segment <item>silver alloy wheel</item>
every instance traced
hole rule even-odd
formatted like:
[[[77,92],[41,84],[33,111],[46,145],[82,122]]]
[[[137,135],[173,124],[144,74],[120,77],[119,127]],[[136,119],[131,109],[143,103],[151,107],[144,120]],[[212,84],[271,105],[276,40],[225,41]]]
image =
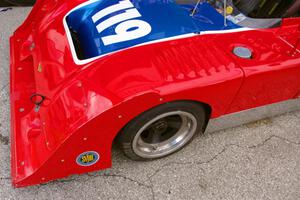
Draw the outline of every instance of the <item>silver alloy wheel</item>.
[[[143,158],[159,158],[167,155],[172,153],[176,151],[185,145],[192,138],[195,133],[197,129],[197,119],[191,114],[187,112],[181,111],[174,111],[162,114],[156,117],[145,124],[137,133],[134,138],[132,145],[133,151],[139,156]]]

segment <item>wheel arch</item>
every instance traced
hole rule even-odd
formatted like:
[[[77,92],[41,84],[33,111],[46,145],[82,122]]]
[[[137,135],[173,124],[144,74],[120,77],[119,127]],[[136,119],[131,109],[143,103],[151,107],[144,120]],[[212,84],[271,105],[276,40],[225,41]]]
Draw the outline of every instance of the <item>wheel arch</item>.
[[[198,106],[203,108],[205,112],[205,120],[206,120],[203,127],[203,132],[205,131],[208,123],[211,117],[212,109],[212,107],[207,103],[200,101],[189,99],[179,99],[177,100],[172,100],[165,102],[164,102],[146,110],[142,112],[137,115],[132,119],[127,122],[118,132],[115,136],[114,140],[116,140],[117,137],[120,133],[121,135],[123,131],[126,126],[135,119],[142,115],[144,113],[150,110],[163,105],[177,102],[187,102],[192,103]]]

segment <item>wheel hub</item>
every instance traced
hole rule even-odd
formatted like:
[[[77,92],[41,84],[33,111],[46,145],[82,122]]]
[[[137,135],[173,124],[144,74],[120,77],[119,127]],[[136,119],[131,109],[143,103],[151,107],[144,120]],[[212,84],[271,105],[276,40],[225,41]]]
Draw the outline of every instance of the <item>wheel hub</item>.
[[[154,123],[152,127],[152,128],[156,134],[157,133],[161,134],[163,133],[167,130],[168,126],[168,123],[164,120],[159,120],[159,121]]]

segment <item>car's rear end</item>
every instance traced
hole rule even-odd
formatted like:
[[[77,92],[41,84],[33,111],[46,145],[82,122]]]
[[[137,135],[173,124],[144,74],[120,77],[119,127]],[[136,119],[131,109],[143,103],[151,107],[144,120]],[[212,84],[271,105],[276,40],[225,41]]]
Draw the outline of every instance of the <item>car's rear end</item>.
[[[92,11],[96,13],[100,10],[118,3],[120,1],[100,1],[94,0],[90,1],[80,0],[73,1],[39,0],[24,23],[18,28],[10,39],[11,49],[11,75],[10,79],[11,113],[11,170],[13,186],[18,187],[41,183],[76,173],[81,173],[109,167],[111,164],[110,151],[113,138],[122,125],[122,123],[112,126],[110,125],[112,113],[107,116],[96,117],[113,106],[114,103],[118,104],[122,99],[112,100],[114,95],[107,92],[98,85],[94,85],[91,80],[86,79],[89,69],[102,62],[100,58],[93,61],[76,62],[78,50],[73,44],[74,36],[70,24],[75,26],[76,22],[83,24],[80,25],[92,24],[93,22],[84,18],[76,21],[76,17],[81,17],[80,13],[68,22],[67,18],[72,11],[91,3],[96,3],[96,7],[83,10],[84,17]],[[177,6],[171,2],[166,2],[165,6],[162,1],[142,3],[144,9],[139,9],[142,15],[146,13],[149,19],[153,15],[147,10],[148,6],[158,9],[177,10]],[[146,39],[120,45],[113,45],[109,47],[99,47],[99,57],[103,53],[111,53],[149,41]],[[77,156],[82,155],[82,152],[97,152],[92,155],[99,155],[102,161],[86,166],[77,163]],[[77,30],[80,41],[97,41],[96,33],[94,29]],[[188,31],[178,32],[186,22],[180,21],[181,25],[173,24],[169,26],[167,32],[172,36],[189,33],[194,30],[188,28]],[[155,21],[155,29],[149,37],[156,34],[155,39],[165,39],[164,33],[157,36],[157,31],[161,31],[162,26]],[[109,28],[108,34],[113,34],[113,29]],[[94,46],[94,50],[97,46],[93,43],[85,48]],[[129,9],[133,10],[134,5],[130,4]],[[190,17],[185,12],[185,18]],[[161,20],[156,15],[155,20]],[[179,15],[175,11],[172,15]],[[189,26],[193,25],[189,20]],[[93,140],[88,139],[93,136]]]
[[[151,79],[137,76],[135,73],[150,69],[149,73],[154,73],[158,69],[152,64],[141,68],[141,65],[149,64],[155,53],[149,44],[157,43],[198,36],[195,32],[199,31],[202,27],[197,27],[190,15],[190,11],[179,6],[172,1],[130,1],[118,0],[93,0],[89,1],[81,0],[39,0],[26,20],[10,39],[11,47],[11,154],[11,169],[13,186],[19,187],[46,182],[75,173],[82,173],[110,167],[111,163],[110,152],[113,139],[126,123],[138,114],[160,103],[156,94],[150,97],[142,96],[156,86],[152,84],[161,85],[162,79],[157,73]],[[131,31],[136,31],[139,27],[131,27],[130,21],[136,23],[151,26],[151,30],[137,37],[122,37],[122,41],[110,41],[103,39],[109,36],[113,36],[117,33],[127,34]],[[84,165],[76,159],[85,153],[88,158],[100,157],[100,162],[94,162],[90,165]],[[125,49],[135,49],[131,47],[136,47],[136,55],[126,54]],[[125,13],[135,13],[132,19],[126,15],[125,20],[119,16]],[[81,47],[84,57],[80,57],[77,52]],[[101,16],[98,20],[91,20],[97,13]],[[139,57],[144,53],[149,57],[145,60]],[[102,31],[98,24],[106,24]],[[165,43],[165,47],[156,48],[170,48],[169,43]],[[115,52],[115,56],[104,56]],[[129,113],[123,117],[119,113]],[[123,3],[127,5],[118,10]],[[100,38],[107,43],[102,44]],[[118,19],[117,24],[113,19]],[[79,39],[78,43],[73,41]],[[88,48],[93,49],[91,53]],[[75,47],[80,44],[80,48]]]
[[[79,74],[81,67],[76,66],[72,59],[63,25],[61,22],[68,10],[68,6],[72,7],[81,2],[79,1],[75,2],[57,3],[57,1],[38,1],[28,18],[18,29],[10,39],[10,52],[11,56],[10,73],[11,132],[11,172],[13,185],[17,187],[49,181],[50,177],[62,177],[71,172],[67,169],[61,173],[57,171],[55,176],[50,175],[56,170],[49,170],[48,174],[41,175],[39,172],[43,167],[55,154],[57,149],[61,147],[71,134],[76,131],[75,124],[80,122],[86,111],[84,103],[86,96],[84,87],[77,87],[76,84],[85,82],[75,78]],[[80,105],[74,106],[75,103],[83,103]],[[62,9],[56,10],[58,6]],[[54,21],[55,17],[58,21]]]

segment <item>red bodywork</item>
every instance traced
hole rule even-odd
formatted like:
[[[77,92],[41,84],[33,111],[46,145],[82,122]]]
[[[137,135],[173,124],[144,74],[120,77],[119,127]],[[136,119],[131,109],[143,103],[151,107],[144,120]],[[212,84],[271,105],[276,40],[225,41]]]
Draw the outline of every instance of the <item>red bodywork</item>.
[[[11,38],[11,94],[12,182],[15,187],[19,187],[42,183],[73,174],[78,174],[111,167],[111,148],[114,138],[127,123],[143,112],[158,105],[168,102],[180,100],[188,100],[205,103],[211,107],[211,119],[222,115],[298,97],[300,93],[300,77],[299,30],[300,18],[284,19],[280,27],[264,30],[253,30],[234,33],[201,35],[132,48],[103,57],[84,65],[76,65],[73,61],[65,31],[62,22],[63,18],[70,9],[85,1],[83,0],[72,1],[38,1],[29,17]],[[77,155],[87,151],[97,151],[101,158],[96,164],[86,167],[80,166],[75,162]],[[253,50],[253,59],[241,59],[231,53],[235,46],[244,46]],[[38,112],[34,111],[35,106],[29,99],[33,93],[43,94],[46,98]]]

